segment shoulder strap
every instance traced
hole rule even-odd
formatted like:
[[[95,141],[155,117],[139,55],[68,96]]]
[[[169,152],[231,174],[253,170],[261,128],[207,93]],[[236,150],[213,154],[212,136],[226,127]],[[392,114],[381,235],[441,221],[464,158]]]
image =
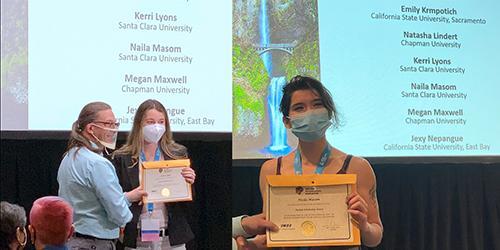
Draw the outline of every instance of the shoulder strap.
[[[282,157],[279,157],[277,160],[276,176],[277,175],[281,175],[281,171]]]
[[[350,155],[347,155],[345,159],[341,169],[339,170],[337,174],[346,174],[347,172],[347,170],[349,166],[350,161],[352,157],[352,155],[348,154]]]

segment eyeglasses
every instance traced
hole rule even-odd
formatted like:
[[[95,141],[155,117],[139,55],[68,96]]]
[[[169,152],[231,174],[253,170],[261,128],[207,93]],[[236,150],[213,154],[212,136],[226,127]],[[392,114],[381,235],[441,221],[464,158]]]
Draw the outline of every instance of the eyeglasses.
[[[119,122],[112,122],[98,121],[94,121],[94,123],[97,123],[104,124],[104,127],[111,128],[117,128],[121,125],[120,124]]]

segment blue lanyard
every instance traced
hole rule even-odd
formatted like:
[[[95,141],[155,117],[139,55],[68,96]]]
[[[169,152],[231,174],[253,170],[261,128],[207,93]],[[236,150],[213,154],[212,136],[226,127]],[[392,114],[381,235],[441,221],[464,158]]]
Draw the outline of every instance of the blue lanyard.
[[[161,152],[160,147],[161,146],[158,146],[155,153],[154,160],[155,161],[159,161],[160,159]],[[144,151],[141,151],[140,155],[141,161],[145,162],[147,161],[145,156]]]
[[[320,158],[320,160],[316,167],[315,174],[322,174],[330,156],[331,152],[331,148],[329,144],[327,144]],[[302,163],[299,146],[297,148],[294,160],[294,170],[296,175],[302,175],[303,171],[302,170]]]
[[[155,153],[154,160],[155,161],[159,161],[160,159],[161,153],[160,146],[158,146]],[[147,211],[151,214],[153,212],[154,208],[154,203],[147,203]],[[141,151],[140,155],[141,161],[146,162],[146,158],[144,152],[145,151]]]
[[[151,215],[154,209],[154,203],[150,202],[148,202],[147,205],[147,210],[150,215]]]

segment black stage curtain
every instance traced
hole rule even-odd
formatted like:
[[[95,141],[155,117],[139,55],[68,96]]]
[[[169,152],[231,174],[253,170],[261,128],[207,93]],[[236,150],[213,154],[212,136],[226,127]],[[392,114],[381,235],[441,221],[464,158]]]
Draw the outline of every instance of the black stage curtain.
[[[188,249],[230,249],[231,243],[230,197],[231,191],[231,141],[178,141],[188,148],[192,163],[197,175],[194,187],[194,202],[190,204],[188,213],[190,216],[189,220],[196,237],[194,241],[187,245]],[[19,140],[1,139],[0,187],[0,200],[18,204],[24,207],[29,215],[33,201],[40,197],[50,195],[57,195],[58,188],[57,177],[57,171],[66,147],[67,140]]]
[[[381,216],[384,227],[384,235],[382,243],[374,249],[457,250],[500,249],[500,164],[382,164],[373,166],[377,179],[377,193]],[[232,195],[233,203],[232,215],[249,214],[259,214],[262,203],[258,186],[259,167],[253,166],[246,167],[233,167]]]

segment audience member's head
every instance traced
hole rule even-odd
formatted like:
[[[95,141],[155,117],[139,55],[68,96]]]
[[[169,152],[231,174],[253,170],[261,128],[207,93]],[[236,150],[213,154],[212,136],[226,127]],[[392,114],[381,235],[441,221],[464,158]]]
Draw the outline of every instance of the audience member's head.
[[[30,223],[29,228],[32,241],[37,249],[41,246],[48,245],[59,246],[64,245],[72,234],[74,229],[72,224],[73,222],[73,209],[64,199],[54,196],[48,196],[37,199],[34,203],[30,213]]]
[[[0,249],[16,249],[23,248],[25,245],[27,240],[27,236],[25,228],[26,224],[26,213],[23,207],[3,201],[0,204]]]

